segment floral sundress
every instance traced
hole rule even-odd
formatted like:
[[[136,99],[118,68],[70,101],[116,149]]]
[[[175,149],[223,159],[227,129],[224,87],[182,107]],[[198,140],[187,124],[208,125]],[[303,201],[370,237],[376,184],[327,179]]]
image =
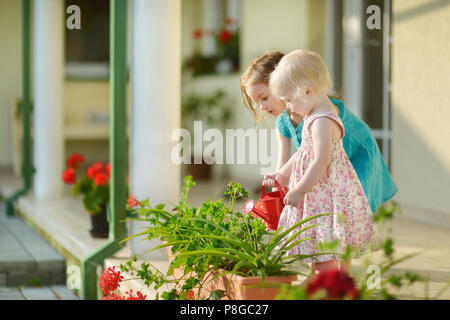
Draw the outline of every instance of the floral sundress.
[[[376,225],[373,220],[371,209],[355,170],[348,158],[342,143],[342,138],[345,134],[343,122],[334,112],[328,111],[321,111],[304,118],[304,123],[301,146],[296,152],[289,182],[289,189],[291,189],[299,182],[314,159],[313,143],[311,133],[311,125],[318,117],[327,117],[335,121],[340,128],[342,133],[341,138],[334,141],[332,146],[331,161],[324,175],[319,181],[305,196],[303,201],[300,205],[300,209],[287,205],[283,209],[280,216],[278,228],[281,232],[303,219],[322,213],[332,213],[334,214],[313,219],[303,224],[289,233],[285,240],[303,228],[316,224],[320,224],[301,233],[295,240],[313,238],[301,242],[289,249],[287,255],[310,255],[322,252],[317,247],[318,243],[339,240],[339,244],[333,254],[324,254],[302,259],[301,262],[323,262],[335,259],[340,260],[339,254],[345,253],[345,247],[349,245],[352,250],[351,258],[358,258],[365,253],[379,249],[378,244],[379,240]],[[284,244],[280,242],[278,249]]]

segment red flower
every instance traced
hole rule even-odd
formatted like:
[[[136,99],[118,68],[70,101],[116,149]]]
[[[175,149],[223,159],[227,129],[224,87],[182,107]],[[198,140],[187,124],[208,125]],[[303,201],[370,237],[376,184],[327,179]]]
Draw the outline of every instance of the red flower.
[[[225,20],[225,22],[227,25],[231,25],[235,24],[236,20],[235,19],[231,17],[227,17]]]
[[[105,185],[108,181],[108,177],[106,173],[102,171],[101,171],[97,173],[96,174],[94,177],[94,181],[95,185],[100,186],[101,186]]]
[[[203,34],[201,29],[197,29],[196,30],[195,29],[193,33],[193,37],[196,41],[197,40],[201,38]]]
[[[129,199],[128,197],[127,202],[130,208],[140,205],[140,204],[139,200],[138,202],[136,197],[135,199],[132,192],[129,196]]]
[[[333,268],[325,271],[322,271],[317,275],[308,283],[307,288],[307,293],[309,297],[318,291],[322,289],[326,290],[326,297],[323,299],[345,299],[343,298],[357,299],[358,295],[358,291],[356,287],[352,278],[347,274],[335,268]]]
[[[147,295],[144,295],[139,291],[136,292],[136,296],[133,295],[133,291],[131,288],[129,292],[127,291],[126,293],[128,296],[127,300],[146,300]]]
[[[102,171],[103,170],[103,166],[102,163],[98,162],[95,162],[94,164],[87,168],[87,174],[88,178],[93,179],[97,173]]]
[[[111,296],[111,291],[115,290],[119,287],[119,283],[123,280],[123,276],[120,276],[120,271],[116,271],[114,265],[112,268],[110,267],[104,270],[100,278],[99,285],[100,289],[101,288],[105,295],[107,295]],[[110,300],[112,299],[107,299]]]
[[[110,293],[109,294],[103,297],[102,300],[125,300],[125,297],[122,297],[120,294]]]
[[[76,168],[80,166],[85,160],[84,156],[80,154],[75,153],[71,153],[73,154],[68,158],[67,163],[67,167],[72,168]]]
[[[219,35],[219,40],[220,42],[226,44],[224,43],[229,43],[231,40],[233,35],[230,31],[226,30],[222,30]]]
[[[63,172],[62,178],[63,180],[66,184],[74,184],[76,180],[76,177],[74,168],[71,167],[67,169]]]
[[[105,171],[109,180],[110,177],[111,171],[111,164],[108,162],[105,167]]]
[[[194,298],[194,294],[195,295],[193,290],[190,290],[187,295],[187,299],[191,300]]]

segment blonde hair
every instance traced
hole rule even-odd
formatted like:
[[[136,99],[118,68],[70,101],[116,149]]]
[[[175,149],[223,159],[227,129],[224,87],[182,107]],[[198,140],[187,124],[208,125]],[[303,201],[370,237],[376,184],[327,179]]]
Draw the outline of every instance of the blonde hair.
[[[282,58],[275,69],[270,76],[269,85],[271,92],[277,96],[282,96],[288,93],[294,93],[294,96],[299,96],[307,85],[312,88],[315,93],[326,96],[333,86],[331,78],[327,67],[320,55],[314,52],[305,50],[295,50]]]
[[[248,65],[247,68],[240,78],[240,82],[242,98],[242,102],[245,107],[252,111],[255,117],[255,125],[257,126],[263,119],[263,114],[259,110],[254,104],[251,98],[247,95],[246,89],[248,86],[262,83],[263,84],[269,85],[269,79],[271,74],[275,69],[280,60],[283,58],[284,54],[280,52],[276,51],[269,51],[251,60]]]

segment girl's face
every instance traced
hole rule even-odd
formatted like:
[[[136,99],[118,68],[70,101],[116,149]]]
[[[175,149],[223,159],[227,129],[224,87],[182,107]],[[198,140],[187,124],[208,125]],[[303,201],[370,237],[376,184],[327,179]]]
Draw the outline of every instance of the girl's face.
[[[253,84],[246,87],[246,92],[250,98],[258,104],[259,104],[260,108],[265,111],[274,116],[278,116],[283,112],[285,108],[283,104],[276,98],[272,95],[267,84],[263,83]]]
[[[311,88],[308,87],[299,92],[301,94],[296,94],[295,90],[290,90],[293,92],[287,92],[280,95],[279,99],[284,103],[287,110],[292,113],[296,113],[304,116],[308,115],[312,110],[315,104],[314,96]]]

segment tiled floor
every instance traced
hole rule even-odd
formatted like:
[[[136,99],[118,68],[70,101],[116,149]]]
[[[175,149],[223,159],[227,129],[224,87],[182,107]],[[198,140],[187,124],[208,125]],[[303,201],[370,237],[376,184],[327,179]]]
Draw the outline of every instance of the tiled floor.
[[[62,256],[52,248],[32,229],[28,226],[17,216],[11,217],[6,216],[3,203],[0,201],[0,300],[73,300],[79,298],[65,286],[65,262]],[[25,286],[28,282],[34,282],[40,286],[29,287]]]
[[[56,286],[33,287],[0,287],[0,300],[79,300],[79,298],[70,290],[64,285],[54,285]]]

